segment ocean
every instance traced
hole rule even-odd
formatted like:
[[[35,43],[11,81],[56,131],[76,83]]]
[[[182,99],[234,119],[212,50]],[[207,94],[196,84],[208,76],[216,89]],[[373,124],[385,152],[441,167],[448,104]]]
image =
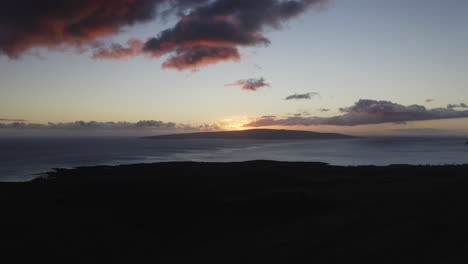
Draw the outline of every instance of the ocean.
[[[395,138],[373,137],[338,140],[227,140],[223,139],[185,140],[160,140],[124,137],[118,138],[0,138],[0,181],[29,181],[54,168],[72,168],[82,166],[109,165],[178,161],[225,162],[256,160],[301,161],[323,162],[335,165],[380,165],[401,164],[424,165],[468,164],[468,146],[462,138]]]

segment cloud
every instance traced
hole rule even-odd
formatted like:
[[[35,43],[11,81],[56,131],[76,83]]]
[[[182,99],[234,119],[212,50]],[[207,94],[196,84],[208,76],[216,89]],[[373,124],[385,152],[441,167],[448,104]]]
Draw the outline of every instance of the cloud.
[[[451,109],[458,108],[468,108],[468,104],[467,106],[465,103],[462,103],[458,104],[451,104],[447,105],[447,108]]]
[[[228,47],[217,47],[201,46],[197,46],[189,49],[181,49],[177,51],[175,55],[170,57],[167,61],[163,63],[162,68],[165,69],[175,69],[181,71],[189,69],[195,71],[199,69],[199,67],[211,64],[216,64],[223,61],[227,61],[232,60],[236,61],[240,60],[241,56],[236,48]]]
[[[238,47],[267,45],[271,42],[262,34],[266,28],[280,29],[283,23],[314,7],[320,7],[328,0],[160,0],[7,0],[2,2],[0,13],[0,55],[6,55],[11,58],[17,58],[34,48],[46,48],[60,50],[72,47],[83,53],[89,47],[98,49],[90,56],[95,59],[121,59],[139,55],[144,53],[150,57],[172,56],[163,64],[163,68],[185,70],[218,62],[240,59]],[[174,26],[166,29],[145,42],[130,38],[127,47],[115,43],[107,47],[95,47],[103,38],[116,35],[136,24],[149,22],[159,18],[163,19],[170,15],[178,15],[178,21]]]
[[[241,86],[243,90],[252,91],[256,91],[261,88],[265,87],[269,87],[271,85],[268,83],[266,83],[264,78],[254,79],[256,78],[250,78],[252,79],[244,80],[240,80],[232,84],[227,84],[224,86]]]
[[[27,120],[21,119],[1,119],[0,117],[0,122],[28,122]]]
[[[314,126],[319,125],[342,126],[350,126],[367,125],[387,123],[396,123],[403,124],[410,121],[441,120],[440,119],[468,118],[468,110],[464,111],[457,111],[452,108],[444,108],[426,109],[424,106],[416,105],[405,106],[387,101],[365,100],[359,100],[354,106],[339,109],[345,114],[340,116],[326,117],[302,117],[272,118],[260,118],[244,126],[249,127],[285,126]]]
[[[15,59],[25,52],[36,47],[45,47],[53,49],[65,47],[80,47],[93,43],[100,38],[114,35],[121,32],[124,27],[153,20],[157,14],[157,6],[168,1],[162,0],[39,0],[9,0],[3,1],[0,11],[0,53]],[[181,2],[174,0],[170,2]]]
[[[112,44],[110,48],[100,48],[93,53],[92,58],[95,59],[122,59],[139,55],[143,46],[143,41],[136,39],[130,39],[128,42],[128,47],[124,47],[121,45],[116,43]]]
[[[179,20],[173,27],[163,30],[158,36],[150,38],[145,42],[142,52],[150,57],[157,58],[168,54],[172,54],[168,61],[164,62],[163,68],[182,70],[193,69],[192,65],[202,66],[219,62],[240,59],[238,47],[270,45],[270,40],[263,35],[264,29],[269,28],[279,29],[283,23],[303,13],[313,7],[320,7],[326,0],[232,0],[213,0],[211,1],[201,1],[186,14],[180,14]],[[184,6],[185,2],[178,1],[179,5]],[[221,51],[223,56],[216,56]]]
[[[427,99],[426,102],[428,103],[436,101],[433,99]]]
[[[321,112],[326,112],[330,111],[330,109],[322,108],[317,110]]]
[[[88,122],[80,121],[65,123],[54,123],[50,122],[47,124],[40,124],[17,122],[9,123],[11,124],[0,123],[0,129],[36,130],[64,130],[83,131],[90,130],[88,131],[111,130],[217,130],[220,128],[215,124],[212,125],[208,124],[199,125],[179,124],[171,122],[166,122],[150,120],[146,120],[133,123],[131,122],[100,122],[92,121]]]
[[[177,127],[178,130],[191,131],[206,131],[221,130],[221,127],[217,124],[205,124],[207,123],[196,126],[196,125],[179,124]]]
[[[291,100],[296,99],[294,100],[307,99],[313,99],[311,98],[315,96],[319,94],[318,93],[312,92],[311,93],[301,94],[297,94],[291,95],[285,98],[285,100]]]

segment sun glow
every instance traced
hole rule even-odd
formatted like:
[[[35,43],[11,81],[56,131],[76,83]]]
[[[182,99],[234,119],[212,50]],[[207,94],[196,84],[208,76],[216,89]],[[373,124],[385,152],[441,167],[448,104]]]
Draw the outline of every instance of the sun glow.
[[[232,118],[228,118],[221,120],[221,127],[225,129],[226,130],[245,130],[250,128],[246,127],[245,126],[245,125],[251,122],[255,118],[247,117],[234,117]]]

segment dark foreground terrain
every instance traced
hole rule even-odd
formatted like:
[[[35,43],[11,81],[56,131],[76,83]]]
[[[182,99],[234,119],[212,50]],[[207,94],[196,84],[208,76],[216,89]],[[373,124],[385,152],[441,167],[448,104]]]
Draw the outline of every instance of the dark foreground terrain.
[[[256,161],[241,163],[165,163],[127,166],[82,168],[74,170],[59,170],[48,178],[25,183],[1,183],[0,258],[15,257],[16,261],[34,260],[36,264],[43,260],[58,260],[62,263],[199,263],[336,263],[468,263],[468,166],[444,166],[336,167],[318,163],[288,163]]]

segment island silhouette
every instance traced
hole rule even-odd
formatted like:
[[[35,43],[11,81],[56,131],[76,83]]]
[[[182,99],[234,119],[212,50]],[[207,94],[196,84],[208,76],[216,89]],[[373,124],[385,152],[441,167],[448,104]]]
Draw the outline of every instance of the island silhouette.
[[[159,136],[144,137],[151,139],[247,139],[270,140],[294,140],[317,139],[346,139],[355,138],[352,136],[335,133],[322,133],[309,131],[287,130],[263,129],[251,129],[249,130],[231,131],[209,132],[188,133],[180,134],[158,135]]]

